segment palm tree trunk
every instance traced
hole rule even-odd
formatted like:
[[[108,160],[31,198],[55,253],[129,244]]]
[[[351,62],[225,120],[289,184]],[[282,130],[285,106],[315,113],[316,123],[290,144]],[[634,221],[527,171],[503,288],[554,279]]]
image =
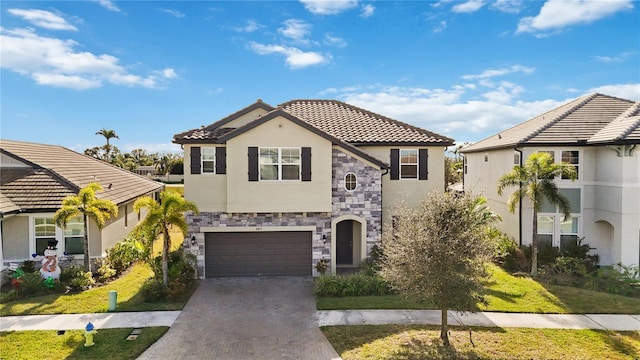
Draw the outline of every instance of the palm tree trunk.
[[[168,255],[170,246],[170,240],[168,228],[165,224],[164,229],[163,240],[162,263],[162,268],[163,284],[166,288],[168,285]]]
[[[538,225],[537,212],[534,207],[533,214],[532,244],[531,267],[531,276],[538,276],[538,268],[537,266],[538,262],[537,258],[538,252]]]
[[[440,337],[443,342],[444,346],[450,346],[450,344],[448,336],[448,310],[447,308],[443,308],[442,310],[441,308],[441,332]]]
[[[87,222],[88,218],[86,214],[87,213],[83,214],[84,237],[83,241],[84,255],[84,267],[86,272],[92,271],[91,270],[90,262],[89,249],[88,230],[88,226]]]

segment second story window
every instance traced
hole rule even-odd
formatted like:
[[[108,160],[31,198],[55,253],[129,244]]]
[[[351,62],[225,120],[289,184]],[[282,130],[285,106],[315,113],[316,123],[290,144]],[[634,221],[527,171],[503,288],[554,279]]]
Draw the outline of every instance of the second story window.
[[[576,179],[578,178],[579,170],[579,151],[562,151],[562,157],[561,161],[570,165],[574,167],[576,174]],[[563,174],[562,179],[569,179],[569,177],[564,175]]]
[[[201,152],[201,173],[215,173],[215,154],[216,148],[212,147],[202,147]]]
[[[356,189],[357,185],[357,178],[355,174],[350,172],[346,174],[345,179],[345,189],[348,191],[353,191]]]
[[[301,172],[301,148],[266,148],[259,148],[259,162],[260,180],[300,180]]]
[[[400,170],[400,179],[418,179],[418,149],[400,149],[400,161],[401,165]]]

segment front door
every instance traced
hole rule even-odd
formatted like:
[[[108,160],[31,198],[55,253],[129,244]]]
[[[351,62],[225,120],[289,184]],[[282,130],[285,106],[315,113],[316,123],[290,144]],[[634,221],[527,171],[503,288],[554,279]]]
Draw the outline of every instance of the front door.
[[[336,226],[336,264],[341,265],[353,265],[353,221],[349,220],[339,222]]]

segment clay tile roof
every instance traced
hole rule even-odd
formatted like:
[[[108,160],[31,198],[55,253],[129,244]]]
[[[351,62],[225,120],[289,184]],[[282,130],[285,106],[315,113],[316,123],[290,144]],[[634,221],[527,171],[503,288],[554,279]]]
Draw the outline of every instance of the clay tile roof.
[[[636,143],[640,143],[640,102],[637,102],[627,110],[627,111],[611,122],[591,137],[588,142],[591,143],[597,143],[616,142],[631,141]]]
[[[392,144],[449,145],[453,144],[453,139],[356,107],[352,105],[336,100],[293,100],[279,105],[285,111],[295,116],[317,128],[333,136],[349,143],[358,145],[373,144]]]
[[[162,189],[162,184],[90,157],[60,146],[5,140],[0,140],[0,150],[2,154],[16,160],[24,165],[19,167],[3,164],[0,179],[0,187],[3,197],[26,210],[41,209],[45,208],[52,209],[58,208],[63,198],[70,194],[76,194],[79,189],[92,182],[99,182],[103,187],[104,191],[97,193],[98,197],[110,200],[117,204],[122,204],[143,195],[149,194]]]
[[[585,144],[594,136],[627,111],[635,104],[631,101],[597,93],[578,98],[540,115],[462,149],[462,153],[520,146],[567,145]]]

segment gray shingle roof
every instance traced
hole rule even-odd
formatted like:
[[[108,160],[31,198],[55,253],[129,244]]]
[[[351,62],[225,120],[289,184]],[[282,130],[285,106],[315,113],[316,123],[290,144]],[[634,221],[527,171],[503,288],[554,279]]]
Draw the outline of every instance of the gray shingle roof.
[[[453,144],[453,139],[350,105],[336,100],[293,100],[277,106],[283,111],[292,115],[319,130],[333,137],[354,145],[385,145],[389,144],[400,145],[404,144],[417,145],[449,145]],[[277,110],[259,100],[259,101],[206,127],[187,131],[174,136],[174,142],[181,143],[215,142],[234,130],[224,126],[230,121],[259,107],[271,112]]]
[[[597,134],[611,124],[622,115],[628,112],[633,113],[632,108],[638,104],[631,101],[597,93],[578,98],[540,115],[462,149],[462,153],[519,146],[566,145],[577,145],[586,144]],[[629,119],[622,121],[626,124],[615,126],[605,132],[611,141],[633,125]],[[631,129],[629,138],[634,137]],[[604,139],[604,135],[595,138]]]
[[[81,188],[92,182],[99,182],[105,190],[98,193],[97,197],[110,200],[117,204],[122,204],[142,195],[148,194],[161,189],[164,185],[130,172],[60,146],[5,140],[0,140],[0,150],[5,154],[31,166],[30,168],[22,168],[2,167],[0,187],[3,197],[8,199],[25,210],[58,208],[63,198],[67,195],[76,193]]]
[[[640,102],[637,102],[617,118],[612,121],[590,138],[588,142],[591,143],[604,143],[611,142],[632,141],[640,143]]]

